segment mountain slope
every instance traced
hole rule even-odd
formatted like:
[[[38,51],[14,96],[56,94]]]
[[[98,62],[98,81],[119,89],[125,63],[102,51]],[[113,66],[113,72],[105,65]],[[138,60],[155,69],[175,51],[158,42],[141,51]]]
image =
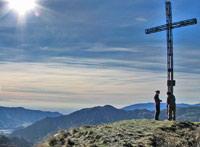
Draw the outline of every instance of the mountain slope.
[[[20,136],[31,142],[35,142],[39,141],[49,134],[52,134],[57,132],[58,130],[63,129],[69,129],[73,127],[76,127],[84,125],[95,125],[99,124],[112,122],[121,120],[145,118],[149,119],[153,117],[153,113],[147,110],[142,110],[128,111],[117,109],[111,106],[106,106],[102,107],[98,107],[83,109],[70,114],[70,115],[63,116],[54,118],[46,118],[40,121],[39,121],[32,125],[24,129],[19,130],[15,131],[10,135],[13,136]]]
[[[63,115],[57,112],[40,111],[38,110],[31,110],[20,107],[15,108],[5,107],[0,107],[0,129],[14,129],[20,126],[21,126],[34,123],[39,120],[44,119],[44,118],[49,116],[50,117],[55,117]]]
[[[0,136],[0,147],[32,147],[33,145],[22,138],[14,137],[13,138],[9,138],[5,136]]]
[[[153,119],[154,117],[154,111],[149,111],[144,109],[142,110],[127,111],[119,109],[117,109],[111,106],[106,106],[102,107],[98,107],[83,109],[75,112],[68,115],[63,116],[54,118],[46,118],[42,120],[37,122],[30,126],[24,129],[18,130],[12,133],[11,136],[20,136],[31,142],[37,142],[43,139],[49,134],[53,134],[60,130],[66,129],[67,130],[73,127],[77,127],[85,125],[96,125],[100,124],[113,122],[122,120],[139,119]],[[177,108],[177,120],[184,121],[192,121],[196,122],[200,121],[200,107],[195,107],[197,108]],[[167,113],[166,110],[162,110],[160,115],[160,119],[164,121],[167,117]]]
[[[167,121],[142,120],[141,120],[127,120],[123,121],[95,126],[84,126],[80,128],[75,128],[69,131],[61,131],[48,139],[43,143],[38,146],[41,147],[69,146],[78,147],[86,147],[84,146],[96,147],[101,146],[108,147],[112,146],[117,147],[157,147],[155,146],[162,147],[198,147],[200,144],[200,124],[187,122]]]

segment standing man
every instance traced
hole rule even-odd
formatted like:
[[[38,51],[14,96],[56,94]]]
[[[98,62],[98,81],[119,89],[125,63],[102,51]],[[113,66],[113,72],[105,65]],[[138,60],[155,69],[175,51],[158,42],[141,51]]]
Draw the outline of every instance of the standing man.
[[[171,95],[171,92],[167,92],[167,96],[168,94],[167,98],[167,102],[168,116],[168,120],[175,120],[176,118],[176,108],[175,97],[172,93]]]
[[[160,102],[161,102],[163,101],[159,99],[159,97],[160,91],[158,90],[154,92],[156,92],[156,93],[154,97],[155,105],[155,120],[159,120],[160,108]]]

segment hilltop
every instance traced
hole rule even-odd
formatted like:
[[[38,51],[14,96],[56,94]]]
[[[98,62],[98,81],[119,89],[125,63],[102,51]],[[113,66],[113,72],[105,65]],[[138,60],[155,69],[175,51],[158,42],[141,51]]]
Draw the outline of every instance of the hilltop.
[[[77,128],[74,128],[68,131],[61,131],[39,145],[39,147],[54,147],[61,146],[86,147],[84,146],[93,147],[108,147],[112,146],[119,147],[156,147],[154,146],[165,147],[197,147],[199,146],[200,136],[200,124],[198,123],[185,122],[173,121],[157,121],[151,120],[144,119],[140,120],[128,120],[94,126],[85,126]]]
[[[53,118],[49,117],[39,121],[31,125],[26,128],[17,130],[13,132],[10,136],[13,137],[22,137],[28,141],[34,143],[36,143],[47,137],[48,135],[52,135],[59,131],[60,130],[68,130],[74,127],[80,127],[84,125],[97,125],[109,123],[123,120],[142,119],[153,119],[154,117],[154,111],[149,111],[144,109],[140,110],[127,111],[115,108],[109,105],[107,105],[103,107],[97,107],[82,109],[71,114]],[[195,107],[193,108],[177,108],[177,120],[181,121],[200,122],[200,109],[199,107]],[[162,110],[160,115],[160,119],[163,120],[167,118],[166,114],[167,114],[166,110]]]

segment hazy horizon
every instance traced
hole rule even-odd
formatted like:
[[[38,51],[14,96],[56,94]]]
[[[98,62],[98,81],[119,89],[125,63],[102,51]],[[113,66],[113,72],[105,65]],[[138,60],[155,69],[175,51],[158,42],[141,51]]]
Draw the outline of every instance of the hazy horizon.
[[[42,110],[39,106],[38,108],[34,106],[35,107],[28,106],[22,107],[26,109],[35,110],[47,111],[54,112],[58,112],[65,115],[72,113],[79,110],[87,108],[91,108],[100,106],[102,107],[108,105],[110,105],[118,109],[121,109],[128,106],[140,104],[145,104],[150,103],[154,104],[154,102],[147,102],[145,103],[138,103],[126,105],[122,107],[115,106],[111,104],[100,105],[96,105],[77,108],[71,109],[63,107],[59,108],[55,107],[57,108],[50,108],[48,107],[44,108],[43,106]],[[200,104],[200,103],[176,103],[179,104],[187,104],[191,105]],[[6,106],[8,107],[12,107],[14,108],[21,107],[23,106]],[[0,105],[0,107],[7,107],[5,106],[4,106]],[[163,102],[160,103],[163,104],[161,103],[166,103],[165,101]]]

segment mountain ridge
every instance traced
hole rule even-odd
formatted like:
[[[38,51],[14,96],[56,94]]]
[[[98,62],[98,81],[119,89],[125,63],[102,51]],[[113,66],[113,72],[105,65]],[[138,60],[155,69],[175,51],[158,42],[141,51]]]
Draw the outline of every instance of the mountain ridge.
[[[153,117],[153,113],[147,110],[141,110],[127,111],[115,108],[115,107],[109,105],[105,105],[107,106],[101,107],[99,106],[91,108],[85,108],[74,112],[68,115],[65,115],[58,117],[53,118],[49,117],[39,121],[30,126],[27,127],[27,128],[15,131],[11,134],[11,137],[18,136],[25,138],[27,141],[34,142],[34,143],[39,141],[43,139],[47,134],[51,134],[55,133],[61,129],[69,129],[73,127],[76,127],[84,125],[95,125],[99,124],[106,123],[128,119],[149,118],[149,119]]]
[[[48,116],[55,117],[60,116],[63,114],[56,112],[44,111],[38,110],[34,110],[28,109],[21,107],[6,107],[0,106],[0,129],[15,129],[21,126],[28,125],[34,123],[39,120],[43,119]]]
[[[140,103],[127,106],[126,106],[120,109],[125,110],[129,110],[142,109],[146,109],[150,111],[154,111],[155,109],[155,104],[151,102],[147,103]],[[181,107],[185,108],[192,107],[200,107],[200,104],[191,104],[180,103],[176,104],[177,107]],[[166,109],[167,104],[165,103],[161,103],[160,105],[160,109],[162,110]]]

